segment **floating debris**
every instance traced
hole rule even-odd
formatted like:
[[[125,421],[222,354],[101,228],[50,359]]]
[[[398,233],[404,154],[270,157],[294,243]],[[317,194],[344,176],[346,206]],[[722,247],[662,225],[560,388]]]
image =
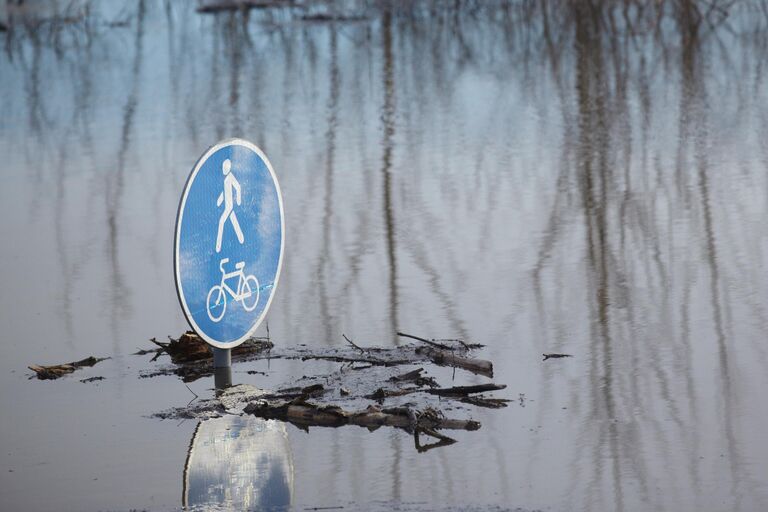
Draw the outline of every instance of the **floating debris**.
[[[496,408],[506,407],[511,400],[484,395],[485,393],[507,389],[505,385],[491,382],[476,384],[441,387],[435,378],[429,375],[423,365],[428,364],[459,367],[477,375],[492,375],[492,362],[470,357],[471,348],[463,343],[426,340],[426,346],[364,347],[343,336],[349,346],[331,349],[310,349],[304,346],[276,350],[271,348],[251,349],[241,354],[239,361],[270,359],[318,360],[342,363],[337,370],[327,374],[304,375],[275,391],[267,391],[244,384],[218,390],[216,398],[194,402],[185,406],[158,413],[154,417],[172,419],[192,418],[207,419],[226,414],[252,415],[264,419],[273,419],[291,423],[305,430],[311,427],[335,427],[357,425],[373,430],[383,426],[404,429],[414,436],[416,450],[423,451],[457,442],[443,434],[442,430],[478,430],[481,424],[470,418],[447,418],[441,409],[452,401],[477,407]],[[195,348],[200,341],[188,332],[174,343],[173,351],[180,350],[192,355],[191,362],[178,364],[144,376],[177,374],[186,382],[212,372],[210,358],[203,361],[195,359],[202,351]],[[402,370],[399,366],[421,364],[417,368]],[[421,443],[425,435],[432,439],[430,444]],[[191,344],[190,348],[182,349],[182,344]],[[175,361],[189,359],[176,356]],[[411,337],[423,343],[424,339]]]
[[[499,385],[491,383],[472,386],[459,386],[448,388],[422,388],[418,387],[388,391],[382,388],[378,388],[374,393],[365,397],[374,400],[383,400],[384,398],[420,392],[446,397],[461,398],[477,393],[505,389],[507,385]]]
[[[544,353],[543,356],[543,361],[545,361],[551,358],[561,358],[574,357],[570,354],[552,353]]]
[[[197,8],[197,12],[206,14],[211,13],[238,11],[247,11],[253,9],[264,9],[278,7],[290,7],[297,4],[292,0],[218,0],[204,3]]]
[[[489,377],[493,377],[493,365],[491,361],[469,357],[470,352],[478,345],[468,345],[462,342],[440,349],[427,346],[406,345],[386,348],[378,347],[361,347],[344,335],[350,347],[312,349],[302,346],[275,349],[268,339],[251,338],[232,350],[232,362],[241,362],[265,359],[282,359],[321,360],[355,364],[363,363],[362,369],[378,366],[390,367],[430,362],[437,365],[460,368],[472,373]],[[212,375],[213,369],[211,364],[212,354],[207,344],[197,335],[188,331],[177,340],[169,337],[170,343],[162,343],[154,339],[150,340],[170,356],[175,365],[146,372],[140,375],[145,378],[166,375],[177,375],[187,382],[191,382],[200,378]]]
[[[65,375],[72,373],[76,370],[83,367],[91,367],[100,362],[110,358],[98,358],[91,356],[82,360],[63,364],[47,366],[37,365],[29,365],[28,368],[36,373],[36,377],[41,380],[52,380],[57,379]]]
[[[173,363],[178,364],[212,360],[213,356],[209,345],[198,335],[192,331],[187,331],[177,339],[169,337],[169,342],[160,342],[153,338],[149,340],[160,348],[157,349],[145,350],[135,353],[135,355],[141,355],[153,352],[165,352],[170,356]],[[256,338],[252,338],[231,350],[234,358],[245,355],[259,353],[266,351],[272,348],[273,344],[268,340]]]
[[[96,376],[92,377],[83,379],[80,380],[81,383],[87,383],[105,380],[105,377],[101,376]]]
[[[200,401],[189,405],[154,414],[157,419],[210,419],[232,414],[243,414],[290,423],[304,430],[314,427],[337,427],[352,425],[365,427],[372,431],[382,427],[390,427],[402,429],[413,435],[417,450],[421,452],[434,448],[454,444],[455,440],[439,432],[441,430],[459,430],[474,431],[481,428],[481,423],[471,419],[447,418],[439,409],[429,406],[420,407],[406,406],[384,407],[374,404],[362,409],[350,409],[328,404],[309,402],[310,394],[321,395],[327,390],[314,387],[305,394],[300,393],[294,398],[281,398],[279,393],[270,393],[246,384],[241,384],[222,391],[216,398]],[[421,441],[421,434],[438,440],[433,443],[424,445]]]
[[[300,16],[301,20],[308,22],[322,23],[325,22],[351,22],[368,21],[370,18],[364,15],[349,15],[337,14],[322,12],[311,14],[307,14]]]

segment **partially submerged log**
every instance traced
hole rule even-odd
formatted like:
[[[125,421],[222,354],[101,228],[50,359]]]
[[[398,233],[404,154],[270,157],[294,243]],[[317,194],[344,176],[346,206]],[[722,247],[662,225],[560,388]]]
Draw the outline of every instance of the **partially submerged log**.
[[[363,410],[355,411],[346,410],[336,406],[320,406],[299,400],[288,402],[276,402],[260,399],[247,405],[242,412],[266,419],[275,419],[291,423],[303,429],[311,427],[337,427],[353,425],[375,430],[383,426],[399,428],[413,434],[417,450],[421,452],[434,448],[455,443],[455,440],[438,432],[443,429],[474,431],[482,427],[479,422],[472,420],[445,418],[441,412],[430,407],[421,410],[405,407],[382,408],[372,405]],[[425,445],[420,442],[419,434],[424,434],[439,439],[436,443]]]
[[[422,354],[429,358],[433,362],[438,365],[456,367],[478,374],[490,377],[493,377],[493,365],[491,361],[464,357],[448,351],[426,347],[417,349],[417,353]]]
[[[38,365],[29,365],[28,368],[36,373],[36,378],[43,380],[52,380],[57,379],[65,375],[72,373],[76,370],[83,367],[91,367],[100,362],[110,358],[98,358],[91,356],[82,360],[63,364],[46,366]]]
[[[477,430],[481,427],[479,422],[472,420],[450,419],[444,418],[440,412],[433,409],[426,409],[422,411],[401,407],[384,409],[373,406],[361,411],[350,411],[334,406],[319,406],[308,403],[280,402],[273,402],[266,400],[258,400],[246,406],[244,412],[265,419],[278,419],[306,427],[312,426],[335,427],[346,425],[355,425],[370,428],[376,428],[386,426],[408,429],[416,429],[420,427],[425,427],[430,429]]]
[[[425,391],[431,394],[443,396],[463,396],[490,391],[501,390],[506,389],[506,385],[499,385],[492,383],[488,383],[486,384],[463,386],[457,386],[446,388],[430,389]]]

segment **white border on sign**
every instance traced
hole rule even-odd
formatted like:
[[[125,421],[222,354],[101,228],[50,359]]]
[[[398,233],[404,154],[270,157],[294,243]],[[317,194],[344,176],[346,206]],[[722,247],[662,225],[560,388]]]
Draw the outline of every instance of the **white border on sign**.
[[[285,240],[285,228],[283,202],[280,186],[270,161],[259,147],[248,141],[236,138],[221,141],[208,149],[196,163],[185,184],[184,189],[177,213],[174,241],[174,271],[177,294],[187,321],[195,332],[211,345],[221,349],[230,349],[239,345],[249,338],[260,325],[267,313],[276,292],[282,266]],[[274,283],[268,300],[260,316],[247,333],[235,341],[223,343],[211,338],[203,332],[196,323],[187,305],[180,279],[179,259],[179,244],[180,232],[184,209],[190,188],[199,170],[211,155],[220,149],[234,145],[239,145],[252,150],[261,158],[268,168],[277,192],[280,214],[281,230],[280,253]]]

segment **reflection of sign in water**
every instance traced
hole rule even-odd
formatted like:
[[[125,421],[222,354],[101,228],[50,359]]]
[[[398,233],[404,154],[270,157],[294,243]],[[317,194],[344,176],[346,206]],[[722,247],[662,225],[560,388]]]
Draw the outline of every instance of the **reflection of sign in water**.
[[[192,439],[184,470],[183,493],[183,506],[192,508],[234,510],[280,510],[289,508],[292,501],[294,480],[292,454],[284,424],[248,416],[233,416],[199,422]]]
[[[284,236],[284,220],[281,192],[271,165],[261,150],[245,140],[232,139],[218,144],[208,150],[195,165],[183,192],[177,218],[174,256],[177,291],[185,314],[192,328],[204,339],[218,348],[232,348],[243,342],[258,326],[266,314],[274,294],[281,268]]]

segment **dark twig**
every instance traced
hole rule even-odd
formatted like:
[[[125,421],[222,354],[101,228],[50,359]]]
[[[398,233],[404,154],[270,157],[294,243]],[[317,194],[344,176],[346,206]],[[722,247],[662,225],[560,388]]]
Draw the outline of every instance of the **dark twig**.
[[[414,440],[416,449],[419,453],[423,453],[431,449],[450,445],[456,443],[456,440],[438,433],[433,429],[422,427],[418,427],[414,433]],[[423,433],[439,440],[438,441],[430,444],[423,444],[420,442],[419,433]]]
[[[469,350],[473,348],[481,348],[485,345],[475,343],[469,344],[465,342],[461,339],[452,339],[433,339],[433,341],[438,342],[456,342],[462,345],[465,350]]]
[[[188,408],[190,404],[199,398],[199,397],[185,382],[184,384],[187,388],[194,396],[194,398],[189,401],[187,405]]]
[[[154,349],[140,349],[136,352],[131,355],[142,355],[151,354],[149,353],[155,354],[164,350],[166,350],[163,348],[158,348]]]
[[[90,356],[82,360],[63,364],[47,366],[35,365],[29,365],[28,368],[34,371],[35,375],[29,378],[37,377],[42,380],[51,379],[49,380],[57,379],[65,375],[73,372],[82,367],[90,367],[100,362],[110,358],[111,357],[101,358],[97,358],[93,356]]]
[[[169,343],[165,343],[157,341],[155,337],[149,339],[149,341],[158,346],[160,350],[167,350]],[[169,339],[173,340],[169,335]]]
[[[433,340],[429,340],[421,337],[400,332],[395,333],[399,336],[413,339],[425,343],[434,347],[446,350],[454,350],[454,347],[439,343]]]
[[[200,397],[185,383],[184,382],[185,387],[193,394],[196,399]]]
[[[355,348],[363,353],[367,352],[366,350],[357,345],[349,338],[344,334],[342,334],[343,338],[351,345]]]

